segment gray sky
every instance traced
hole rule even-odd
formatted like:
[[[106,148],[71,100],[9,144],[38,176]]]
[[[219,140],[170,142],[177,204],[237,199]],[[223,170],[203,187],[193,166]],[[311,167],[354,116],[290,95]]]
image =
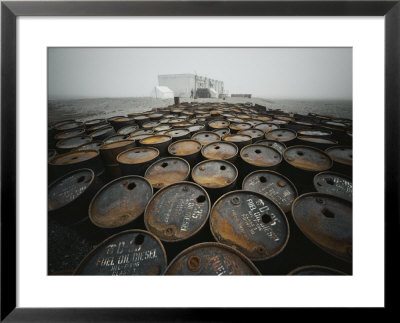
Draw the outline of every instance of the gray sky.
[[[256,97],[276,99],[317,99],[352,100],[352,48],[346,48],[50,48],[48,52],[49,99],[62,99],[149,96],[154,86],[158,85],[157,74],[170,74],[193,73],[223,81],[226,90],[232,93],[249,93]]]

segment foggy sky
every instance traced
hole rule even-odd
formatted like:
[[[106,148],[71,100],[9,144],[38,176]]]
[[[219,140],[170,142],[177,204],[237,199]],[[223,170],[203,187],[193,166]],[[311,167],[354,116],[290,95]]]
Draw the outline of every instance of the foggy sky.
[[[49,48],[48,53],[48,89],[49,99],[67,99],[148,96],[158,83],[158,74],[173,74],[192,73],[223,81],[225,89],[232,93],[249,93],[256,97],[276,99],[311,99],[352,100],[352,48],[347,48]]]

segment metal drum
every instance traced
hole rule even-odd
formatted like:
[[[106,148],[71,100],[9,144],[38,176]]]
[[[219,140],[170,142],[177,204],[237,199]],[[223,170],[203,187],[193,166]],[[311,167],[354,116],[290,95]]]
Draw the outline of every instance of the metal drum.
[[[171,129],[172,127],[170,125],[164,124],[166,125],[162,124],[158,126],[153,128],[153,130],[155,133],[158,132],[163,131],[167,131]]]
[[[287,143],[296,139],[297,133],[296,135],[296,131],[290,129],[282,128],[280,129],[272,130],[269,132],[265,134],[265,138],[269,140],[273,140]]]
[[[78,129],[84,129],[84,125],[83,122],[72,121],[70,122],[61,122],[55,125],[53,128],[57,133],[62,132],[70,131]]]
[[[151,184],[145,178],[134,175],[130,175],[115,179],[102,187],[92,199],[89,206],[89,219],[98,227],[106,229],[120,228],[126,226],[140,217],[143,213],[147,204],[152,197],[153,191]]]
[[[195,140],[201,143],[202,146],[206,145],[206,144],[218,141],[222,140],[221,139],[219,135],[215,133],[209,131],[205,131],[203,132],[198,132],[193,135],[191,139]]]
[[[128,139],[128,140],[132,140],[136,142],[139,146],[140,145],[140,141],[143,139],[153,136],[155,134],[151,133],[153,134],[145,134],[135,135],[131,134]]]
[[[293,183],[289,179],[282,175],[278,173],[273,171],[264,170],[260,170],[251,173],[243,180],[242,189],[250,191],[257,192],[265,196],[273,201],[286,213],[290,212],[292,203],[298,195],[297,190]]]
[[[158,149],[160,153],[160,156],[166,156],[168,153],[168,149],[169,145],[172,143],[172,137],[167,135],[154,135],[149,137],[141,139],[140,142],[140,146],[145,147],[153,147]]]
[[[328,138],[320,137],[303,136],[299,136],[296,138],[300,141],[298,142],[302,142],[306,145],[308,145],[323,150],[337,144],[338,142]]]
[[[311,266],[303,266],[295,269],[288,273],[288,275],[310,276],[323,276],[330,275],[334,276],[339,275],[346,275],[346,274],[342,272],[335,269],[326,267],[324,266],[313,265]]]
[[[186,128],[190,131],[191,135],[192,134],[202,131],[206,130],[205,129],[205,125],[203,124],[195,124],[193,125],[192,125]]]
[[[324,152],[318,149],[308,146],[293,146],[286,149],[283,154],[283,157],[285,161],[284,167],[282,167],[282,171],[289,179],[293,181],[300,194],[314,190],[313,185],[313,178],[317,173],[331,169],[333,163],[330,157]]]
[[[168,147],[168,151],[170,155],[183,158],[188,161],[192,168],[195,164],[197,164],[199,159],[201,156],[201,145],[198,141],[189,139],[184,139],[186,140],[181,140],[174,142]]]
[[[226,128],[228,128],[230,124],[230,122],[226,120],[215,120],[208,122],[208,126],[210,130],[216,130]]]
[[[90,128],[94,126],[103,125],[109,123],[104,119],[94,119],[92,120],[91,120],[84,122],[85,128]]]
[[[115,135],[116,133],[113,127],[109,126],[102,128],[92,132],[90,134],[93,140],[104,140],[109,137]]]
[[[159,158],[159,153],[158,149],[151,147],[137,147],[125,151],[120,153],[117,157],[117,162],[119,163],[121,171],[123,175],[138,175],[143,176],[147,168],[155,161]]]
[[[49,161],[54,157],[57,155],[57,151],[54,149],[48,149],[48,161]]]
[[[136,123],[140,126],[142,127],[144,123],[146,123],[150,121],[150,118],[148,116],[144,115],[141,115],[137,116],[133,118]]]
[[[107,138],[102,142],[105,144],[121,141],[128,140],[129,136],[130,135],[124,135],[119,134],[111,136]]]
[[[242,130],[250,129],[252,127],[251,124],[243,122],[238,123],[234,122],[229,125],[230,132],[233,134],[237,133]]]
[[[218,129],[211,131],[217,134],[222,138],[224,136],[230,134],[230,129],[228,128],[221,128],[223,129]]]
[[[257,141],[256,144],[261,144],[266,145],[273,148],[277,150],[282,154],[283,154],[284,150],[287,148],[285,144],[281,142],[272,140],[263,139]]]
[[[77,129],[76,129],[69,131],[57,133],[54,137],[54,138],[56,141],[63,140],[79,136],[84,136],[85,134],[85,129],[83,128],[79,128]]]
[[[110,123],[116,131],[120,129],[129,125],[135,124],[135,120],[133,118],[127,117],[118,117],[120,118],[116,118],[109,121]]]
[[[318,192],[327,194],[335,196],[352,202],[352,198],[353,188],[351,179],[344,175],[332,172],[323,172],[315,175],[313,183],[315,188]]]
[[[189,139],[190,137],[190,131],[187,129],[172,129],[168,131],[164,134],[171,136],[173,142],[184,139]]]
[[[225,275],[261,275],[259,271],[255,266],[245,255],[230,247],[219,243],[209,242],[197,244],[183,251],[170,263],[165,272],[164,275],[212,275],[216,276]]]
[[[234,162],[236,161],[238,153],[238,148],[235,144],[228,142],[221,141],[219,142],[210,143],[204,146],[203,147],[201,151],[202,156],[206,159],[214,159],[225,160],[233,163]]]
[[[155,236],[149,232],[142,230],[128,230],[114,235],[105,240],[92,251],[81,263],[75,271],[73,275],[161,275],[167,266],[167,262],[165,250],[160,240]]]
[[[211,200],[214,201],[220,196],[225,193],[234,189],[238,175],[238,171],[236,167],[231,163],[227,161],[223,160],[206,160],[201,162],[194,166],[192,170],[191,175],[193,181],[205,188],[210,196]]]
[[[116,158],[122,152],[135,147],[135,142],[130,140],[124,140],[122,141],[113,142],[105,144],[100,147],[100,154],[104,162],[108,179],[114,179],[123,175],[120,169],[119,164]]]
[[[345,261],[352,262],[352,203],[334,196],[321,193],[314,193],[301,194],[292,204],[292,216],[296,224],[306,237],[319,247],[328,253]]]
[[[239,150],[244,147],[252,143],[252,139],[251,137],[247,135],[235,134],[228,134],[230,135],[225,135],[222,139],[225,141],[231,142],[235,144],[238,148]]]
[[[256,141],[264,138],[264,133],[262,130],[258,129],[249,129],[247,130],[243,130],[238,132],[238,134],[241,134],[250,136],[252,139],[253,144]]]
[[[352,177],[352,147],[344,146],[335,146],[325,150],[326,153],[331,157],[334,162],[334,164],[332,170],[333,171],[340,173],[342,173],[350,177]]]
[[[131,133],[130,132],[130,137],[132,137],[140,135],[150,135],[154,134],[154,131],[151,129],[139,129],[135,131]]]
[[[248,191],[234,191],[224,195],[217,200],[213,206],[210,216],[210,227],[213,235],[217,241],[234,247],[252,260],[265,260],[275,256],[282,252],[286,245],[289,238],[289,225],[286,217],[284,213],[276,203],[259,193]]]
[[[94,150],[99,151],[100,148],[103,144],[103,142],[99,141],[91,141],[90,143],[84,144],[79,146],[74,149],[74,151],[90,150]]]
[[[188,162],[182,158],[174,157],[167,157],[159,160],[155,162],[147,168],[144,177],[150,182],[154,189],[160,189],[168,185],[179,182],[187,180],[190,174],[190,166]]]
[[[79,137],[74,137],[58,141],[56,145],[56,148],[59,153],[65,153],[70,151],[84,144],[90,143],[93,139],[89,136],[77,136]]]
[[[150,122],[145,122],[147,123],[143,124],[142,128],[145,129],[152,129],[160,125],[160,123],[155,121],[148,121]]]
[[[134,132],[138,130],[138,125],[134,124],[120,128],[117,132],[118,134],[123,135],[129,135]]]
[[[165,114],[161,113],[151,113],[153,114],[149,114],[148,116],[152,121],[156,120],[160,120],[163,116]]]
[[[87,129],[86,130],[87,133],[90,134],[98,130],[110,127],[110,124],[108,123],[102,124],[104,123],[100,124],[99,124],[91,127]]]
[[[144,222],[147,229],[158,237],[163,241],[170,242],[174,242],[188,239],[200,231],[207,221],[211,207],[211,203],[207,193],[201,186],[190,182],[179,182],[165,187],[156,192],[148,204],[144,214]]]

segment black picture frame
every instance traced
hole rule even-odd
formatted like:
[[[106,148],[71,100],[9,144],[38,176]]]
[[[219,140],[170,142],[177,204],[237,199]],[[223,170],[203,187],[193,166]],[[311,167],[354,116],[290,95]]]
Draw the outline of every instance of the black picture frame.
[[[400,101],[400,0],[390,1],[331,1],[327,0],[311,1],[264,1],[90,1],[74,2],[45,1],[41,2],[29,1],[2,1],[1,6],[1,321],[10,322],[77,322],[96,321],[100,322],[153,321],[234,321],[240,317],[239,311],[250,318],[265,314],[264,309],[222,308],[207,309],[185,308],[133,308],[129,309],[107,308],[16,308],[16,275],[16,151],[16,39],[17,35],[16,20],[18,16],[384,16],[385,20],[385,309],[390,309],[395,305],[391,297],[390,289],[396,286],[398,273],[391,275],[390,268],[396,267],[394,261],[398,252],[394,249],[399,230],[399,132],[398,128]]]

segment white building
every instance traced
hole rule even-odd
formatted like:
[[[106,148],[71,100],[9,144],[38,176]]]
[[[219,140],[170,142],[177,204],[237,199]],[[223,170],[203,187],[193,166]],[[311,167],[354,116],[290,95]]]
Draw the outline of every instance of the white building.
[[[156,98],[163,99],[169,99],[174,98],[174,93],[172,90],[165,86],[155,86],[152,92],[152,94],[151,96]]]
[[[159,86],[163,86],[167,87],[173,91],[175,96],[188,98],[196,96],[201,97],[214,97],[218,98],[219,95],[224,93],[224,84],[222,81],[216,80],[201,76],[193,74],[171,74],[167,75],[159,75],[158,78]]]

